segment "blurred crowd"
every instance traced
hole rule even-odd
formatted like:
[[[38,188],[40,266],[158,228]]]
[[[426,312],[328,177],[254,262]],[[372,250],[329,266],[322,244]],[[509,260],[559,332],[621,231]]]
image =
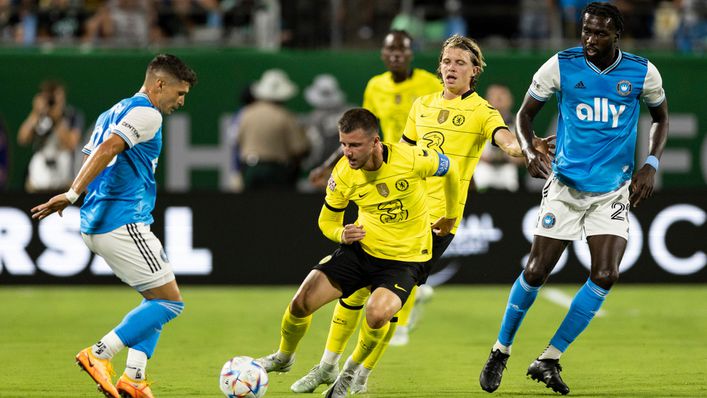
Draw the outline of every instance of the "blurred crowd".
[[[0,0],[0,43],[7,45],[81,45],[92,46],[197,45],[206,44],[276,49],[283,47],[306,48],[375,48],[391,26],[409,31],[416,40],[418,49],[436,45],[454,31],[479,39],[486,48],[562,47],[578,37],[579,12],[587,4],[588,0],[497,0],[493,1],[421,0],[185,0]],[[616,4],[626,17],[626,32],[622,40],[638,47],[675,48],[685,52],[704,51],[707,46],[707,0],[615,0]]]

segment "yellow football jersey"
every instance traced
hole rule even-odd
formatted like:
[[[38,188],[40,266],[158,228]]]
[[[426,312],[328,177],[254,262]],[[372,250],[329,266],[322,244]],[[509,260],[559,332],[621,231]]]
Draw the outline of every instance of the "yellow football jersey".
[[[432,239],[427,204],[427,193],[425,179],[435,175],[440,167],[440,158],[435,151],[398,143],[399,144],[383,144],[383,152],[384,162],[378,170],[368,171],[362,169],[354,170],[348,164],[348,160],[344,157],[335,166],[326,191],[326,204],[330,209],[343,210],[351,200],[358,206],[358,216],[356,224],[364,228],[366,235],[360,242],[364,250],[374,257],[401,261],[422,262],[430,259]]]
[[[458,226],[461,221],[471,179],[486,142],[491,139],[496,130],[507,127],[500,113],[474,91],[451,100],[444,99],[441,92],[424,96],[415,101],[409,115],[402,139],[419,147],[432,149],[446,155],[456,163],[460,178],[460,213],[452,233],[455,233]],[[443,183],[438,179],[432,179],[428,182],[429,206],[431,221],[445,215],[445,205]]]
[[[407,116],[415,99],[421,96],[442,90],[442,86],[437,76],[425,70],[415,68],[408,79],[399,83],[394,82],[391,72],[385,72],[370,79],[364,91],[363,108],[370,110],[380,121],[383,142],[394,143],[399,142],[405,125]]]

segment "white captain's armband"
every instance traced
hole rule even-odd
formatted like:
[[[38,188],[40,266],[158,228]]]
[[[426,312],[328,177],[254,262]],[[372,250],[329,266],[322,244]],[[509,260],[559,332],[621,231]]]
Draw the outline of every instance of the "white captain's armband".
[[[450,162],[449,158],[445,155],[440,153],[439,155],[438,153],[439,159],[439,163],[437,171],[435,172],[434,176],[444,176],[448,171],[450,166]]]

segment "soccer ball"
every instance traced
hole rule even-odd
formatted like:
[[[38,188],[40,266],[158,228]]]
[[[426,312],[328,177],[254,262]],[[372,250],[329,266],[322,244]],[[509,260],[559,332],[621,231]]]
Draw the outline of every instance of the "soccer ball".
[[[264,396],[267,390],[268,384],[268,376],[266,371],[250,357],[246,356],[236,356],[227,361],[223,366],[220,375],[219,382],[221,391],[229,398],[260,398]]]

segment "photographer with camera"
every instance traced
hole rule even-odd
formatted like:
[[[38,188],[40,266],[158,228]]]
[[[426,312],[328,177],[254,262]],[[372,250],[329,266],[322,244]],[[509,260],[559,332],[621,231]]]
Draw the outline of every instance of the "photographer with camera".
[[[64,85],[56,81],[46,80],[40,84],[40,91],[34,96],[32,110],[20,127],[18,134],[18,144],[22,146],[32,145],[33,154],[29,164],[25,186],[26,192],[40,192],[65,190],[69,187],[73,179],[73,156],[80,139],[84,121],[83,115],[72,107],[66,104],[66,93]]]

